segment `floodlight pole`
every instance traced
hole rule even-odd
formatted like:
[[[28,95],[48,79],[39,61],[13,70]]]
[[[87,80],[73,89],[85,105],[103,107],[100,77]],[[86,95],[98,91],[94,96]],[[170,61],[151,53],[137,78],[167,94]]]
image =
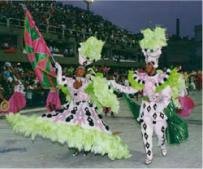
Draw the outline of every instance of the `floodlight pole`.
[[[84,1],[86,4],[86,10],[89,11],[90,11],[90,5],[95,1],[93,0],[84,0]]]

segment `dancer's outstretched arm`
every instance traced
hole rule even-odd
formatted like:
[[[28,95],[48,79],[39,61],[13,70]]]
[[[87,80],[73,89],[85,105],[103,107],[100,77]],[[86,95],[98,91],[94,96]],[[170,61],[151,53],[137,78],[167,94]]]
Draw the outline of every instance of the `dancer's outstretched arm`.
[[[138,90],[136,90],[133,88],[129,86],[127,86],[121,85],[115,82],[115,80],[109,80],[108,82],[110,87],[111,87],[115,90],[117,90],[122,93],[130,94],[134,94],[138,92]]]
[[[63,85],[64,86],[69,84],[73,79],[72,78],[68,78],[68,77],[62,75],[62,69],[60,64],[59,63],[55,63],[55,66],[57,70],[57,82],[59,85]]]

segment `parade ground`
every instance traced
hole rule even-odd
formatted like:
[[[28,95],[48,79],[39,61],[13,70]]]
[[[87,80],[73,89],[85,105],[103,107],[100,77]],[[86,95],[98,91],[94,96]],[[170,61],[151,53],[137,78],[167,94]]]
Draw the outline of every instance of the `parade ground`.
[[[168,153],[166,157],[162,157],[160,150],[157,145],[156,137],[154,137],[153,145],[154,155],[154,159],[151,165],[146,166],[144,163],[144,150],[139,126],[132,116],[124,99],[120,98],[121,106],[119,114],[114,118],[109,116],[104,118],[111,128],[112,131],[119,131],[122,138],[126,144],[128,144],[132,157],[127,159],[111,161],[107,156],[103,156],[91,154],[85,156],[82,154],[74,158],[66,145],[61,145],[39,137],[33,141],[30,139],[14,133],[6,121],[5,118],[1,117],[0,122],[0,167],[5,168],[56,168],[147,168],[202,168],[202,97],[202,93],[199,91],[191,92],[191,97],[195,100],[196,106],[191,116],[185,119],[187,120],[189,129],[189,139],[185,142],[179,145],[167,145],[168,149]],[[36,109],[36,111],[25,110],[22,112],[29,115],[32,114],[41,114],[44,109]]]

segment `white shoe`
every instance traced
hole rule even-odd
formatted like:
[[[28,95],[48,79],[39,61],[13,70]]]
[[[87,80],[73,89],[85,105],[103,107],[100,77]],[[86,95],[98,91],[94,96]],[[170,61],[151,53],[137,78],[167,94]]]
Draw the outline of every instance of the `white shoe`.
[[[75,157],[79,155],[79,151],[74,151],[76,152],[72,153],[72,157],[73,156]]]
[[[89,152],[85,151],[84,150],[83,156],[87,156]]]
[[[150,160],[147,156],[145,159],[145,164],[148,165],[152,163],[152,157]]]
[[[162,148],[161,151],[162,156],[166,157],[165,156],[167,155],[167,149],[166,148]]]

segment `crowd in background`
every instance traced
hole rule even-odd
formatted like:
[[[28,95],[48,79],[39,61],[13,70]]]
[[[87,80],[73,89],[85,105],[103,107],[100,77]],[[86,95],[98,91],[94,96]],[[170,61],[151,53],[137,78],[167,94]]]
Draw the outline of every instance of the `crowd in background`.
[[[20,63],[16,63],[4,62],[6,63],[1,63],[0,70],[0,87],[1,97],[2,95],[4,99],[8,100],[11,96],[13,93],[16,79],[20,80],[23,84],[25,88],[25,93],[28,107],[31,106],[31,107],[36,106],[41,106],[43,105],[46,98],[44,95],[46,95],[47,91],[43,89],[42,88],[40,84],[36,79],[34,73],[33,69],[32,71],[30,64],[25,66]]]
[[[126,30],[119,27],[106,20],[101,16],[93,14],[91,11],[84,10],[67,4],[63,4],[62,2],[50,1],[37,1],[34,3],[31,1],[24,1],[24,3],[31,12],[36,22],[41,31],[45,31],[50,29],[51,32],[53,28],[54,29],[63,35],[60,36],[65,36],[65,38],[70,38],[72,37],[76,39],[78,46],[81,41],[86,40],[90,36],[96,36],[100,39],[104,40],[108,44],[114,45],[123,48],[135,47],[137,43],[137,40],[135,40],[135,35],[131,34]],[[0,6],[0,20],[5,20],[8,18],[14,18],[19,19],[15,20],[16,24],[24,24],[22,21],[18,23],[18,21],[24,19],[24,13],[20,4],[23,3],[20,1],[10,1]]]

